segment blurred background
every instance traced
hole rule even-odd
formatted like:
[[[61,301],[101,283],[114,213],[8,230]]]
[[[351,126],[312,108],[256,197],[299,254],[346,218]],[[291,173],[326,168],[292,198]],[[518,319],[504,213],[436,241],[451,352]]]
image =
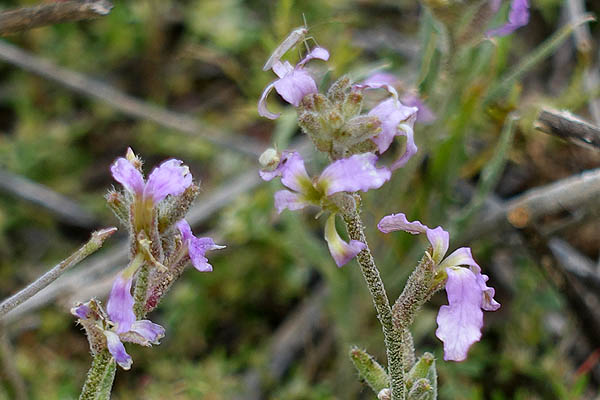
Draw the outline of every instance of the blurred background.
[[[374,228],[382,216],[399,211],[432,227],[441,225],[451,232],[451,248],[468,245],[496,291],[501,310],[486,314],[483,336],[463,363],[442,362],[442,343],[434,336],[436,310],[446,302],[444,291],[433,298],[412,327],[418,354],[428,350],[438,357],[440,399],[593,399],[598,397],[600,345],[600,180],[598,147],[582,147],[534,129],[541,108],[567,109],[596,125],[600,116],[597,42],[598,28],[595,22],[576,30],[562,28],[581,19],[582,12],[600,13],[599,2],[578,0],[531,0],[531,22],[508,37],[485,41],[485,30],[505,23],[508,7],[506,2],[497,15],[483,15],[487,4],[431,2],[428,6],[409,0],[302,1],[202,0],[114,0],[111,13],[93,20],[63,23],[3,36],[0,45],[0,299],[10,295],[77,249],[94,229],[118,224],[102,197],[113,184],[109,165],[130,146],[146,160],[146,170],[172,156],[187,163],[203,189],[189,219],[196,233],[210,235],[227,249],[209,254],[213,273],[186,272],[150,319],[165,326],[167,335],[156,348],[127,347],[134,360],[131,371],[117,371],[113,399],[373,399],[372,391],[360,381],[347,356],[351,345],[359,345],[385,363],[382,333],[356,261],[336,269],[322,236],[323,222],[312,211],[275,213],[272,196],[281,183],[259,181],[257,155],[275,142],[280,150],[303,142],[294,111],[272,94],[268,106],[283,113],[275,122],[258,117],[256,106],[262,90],[275,76],[261,68],[277,44],[306,18],[311,36],[332,55],[321,73],[323,87],[346,73],[358,81],[376,70],[397,75],[399,92],[417,94],[436,115],[434,122],[416,124],[417,155],[381,189],[366,194],[362,214],[390,299],[397,298],[410,271],[426,249],[426,240],[403,233],[383,235]],[[77,301],[105,297],[118,270],[127,262],[123,231],[106,242],[104,248],[5,319],[1,337],[0,399],[76,399],[91,361],[87,341],[68,310]],[[4,0],[1,9],[36,5],[34,0]],[[287,57],[297,61],[296,50]]]

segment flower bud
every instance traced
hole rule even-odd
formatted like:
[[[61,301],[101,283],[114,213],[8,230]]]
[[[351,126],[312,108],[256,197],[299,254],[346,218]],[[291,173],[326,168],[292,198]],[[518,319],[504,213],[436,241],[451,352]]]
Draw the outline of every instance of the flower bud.
[[[279,164],[281,159],[281,155],[278,151],[273,148],[269,148],[260,155],[259,159],[259,163],[263,171],[271,172],[275,170]]]
[[[350,87],[350,80],[348,76],[343,76],[331,85],[327,93],[327,97],[332,103],[337,104],[342,104],[346,98],[346,94]]]
[[[361,90],[352,90],[346,97],[344,102],[342,106],[342,112],[345,118],[349,119],[360,114],[362,108],[363,94]]]
[[[372,388],[375,393],[380,393],[390,386],[390,380],[388,375],[384,368],[370,355],[366,351],[356,347],[352,347],[350,353],[350,357],[361,378],[365,380],[368,385]]]
[[[434,393],[434,389],[427,378],[422,378],[415,382],[412,388],[409,392],[407,398],[410,400],[435,400]]]
[[[425,352],[409,372],[406,377],[406,387],[410,390],[415,387],[420,380],[425,379],[430,387],[435,390],[437,385],[437,376],[434,355],[428,352]]]

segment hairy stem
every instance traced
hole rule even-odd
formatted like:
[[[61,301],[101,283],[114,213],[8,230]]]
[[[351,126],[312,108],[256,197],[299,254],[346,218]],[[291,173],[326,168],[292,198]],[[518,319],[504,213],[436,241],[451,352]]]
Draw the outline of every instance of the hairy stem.
[[[137,319],[142,319],[146,314],[145,308],[148,289],[149,281],[149,267],[145,264],[141,266],[138,272],[134,294],[134,304],[133,309]]]
[[[112,381],[114,378],[114,369],[111,365],[115,363],[111,355],[106,348],[94,355],[93,361],[80,395],[79,400],[98,400],[102,399],[103,388],[110,384],[112,387]]]
[[[357,209],[344,211],[343,217],[346,224],[349,235],[351,239],[360,241],[366,245],[366,248],[357,255],[357,259],[373,300],[378,318],[382,326],[388,361],[388,368],[391,380],[392,400],[403,400],[405,396],[404,371],[401,341],[401,337],[394,329],[392,321],[392,310],[386,293],[385,288],[365,237],[363,224]]]

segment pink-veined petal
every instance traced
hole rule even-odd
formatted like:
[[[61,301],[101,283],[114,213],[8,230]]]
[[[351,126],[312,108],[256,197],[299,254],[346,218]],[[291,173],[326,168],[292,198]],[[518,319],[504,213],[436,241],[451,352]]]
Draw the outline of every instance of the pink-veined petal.
[[[144,197],[152,196],[154,203],[156,204],[163,200],[167,195],[180,196],[192,183],[192,177],[187,166],[183,165],[182,161],[175,159],[171,159],[164,162],[153,170],[148,179],[144,192]]]
[[[341,267],[351,260],[353,258],[361,251],[366,248],[365,244],[356,240],[352,240],[348,243],[343,240],[339,235],[335,226],[335,214],[332,214],[327,220],[325,227],[325,239],[328,245],[329,250],[337,266]]]
[[[481,290],[475,276],[471,270],[466,268],[447,268],[448,280],[446,284],[449,305],[441,306],[437,318],[438,327],[435,334],[444,344],[444,360],[462,361],[466,358],[469,347],[474,343],[480,340],[483,323],[483,313],[481,309]]]
[[[324,170],[318,179],[317,185],[321,186],[325,191],[327,196],[340,192],[352,192],[361,191],[365,192],[371,189],[375,189],[381,187],[391,176],[391,172],[386,168],[376,168],[377,157],[371,153],[365,153],[352,156],[348,158],[335,161]]]
[[[140,171],[134,167],[134,165],[122,156],[115,161],[111,167],[111,172],[114,179],[122,185],[130,192],[138,195],[142,195],[145,185],[143,177]]]

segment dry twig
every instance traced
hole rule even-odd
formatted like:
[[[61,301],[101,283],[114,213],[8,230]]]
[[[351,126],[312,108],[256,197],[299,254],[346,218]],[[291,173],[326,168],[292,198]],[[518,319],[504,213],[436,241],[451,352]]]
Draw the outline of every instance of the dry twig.
[[[113,6],[108,0],[71,0],[67,1],[60,1],[48,4],[44,4],[32,7],[22,8],[0,12],[0,35],[4,35],[48,25],[66,22],[70,22],[95,18],[109,14]]]
[[[92,233],[90,240],[70,256],[58,264],[25,288],[4,301],[0,305],[0,319],[4,317],[7,313],[35,295],[56,280],[67,270],[80,262],[85,258],[99,249],[107,238],[111,236],[117,229],[113,227]]]
[[[600,128],[586,122],[567,111],[562,111],[543,109],[540,113],[534,125],[536,129],[543,132],[566,140],[583,147],[590,148],[597,151],[600,150]]]

